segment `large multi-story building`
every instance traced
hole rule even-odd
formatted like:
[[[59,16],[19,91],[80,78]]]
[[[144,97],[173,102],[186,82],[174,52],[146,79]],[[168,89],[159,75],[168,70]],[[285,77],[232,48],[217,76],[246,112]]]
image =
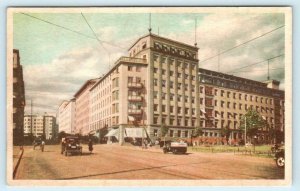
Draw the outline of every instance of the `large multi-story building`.
[[[150,137],[159,136],[159,131],[162,123],[169,127],[171,136],[177,136],[188,137],[194,127],[200,124],[199,85],[198,76],[197,56],[198,48],[172,40],[155,35],[149,34],[137,40],[129,50],[130,57],[122,57],[117,61],[112,69],[105,75],[91,88],[90,113],[91,118],[89,127],[93,130],[105,127],[118,127],[120,130],[120,142],[123,142],[124,129],[134,127],[138,125],[144,127]]]
[[[22,145],[24,140],[23,120],[24,116],[25,98],[25,94],[23,77],[23,73],[22,66],[20,62],[19,50],[14,49],[13,52],[13,144],[16,145]]]
[[[93,79],[86,81],[83,85],[76,93],[74,96],[75,100],[75,124],[74,131],[75,133],[84,134],[88,134],[90,130],[89,129],[89,96],[90,88],[100,79]]]
[[[258,112],[266,121],[269,125],[262,129],[257,136],[259,140],[264,140],[268,139],[268,128],[273,128],[277,130],[284,131],[284,91],[279,90],[279,81],[271,80],[264,82],[260,82],[238,77],[204,69],[199,69],[200,95],[200,107],[202,112],[200,125],[204,131],[204,136],[220,137],[220,129],[227,127],[231,130],[231,139],[237,139],[238,137],[242,137],[243,132],[240,131],[240,119],[250,108]]]
[[[30,137],[32,134],[32,137],[42,137],[48,140],[52,139],[53,135],[54,130],[55,132],[56,121],[56,117],[52,116],[52,115],[45,114],[43,115],[25,115],[24,118],[24,136],[26,137]]]
[[[75,98],[74,98],[68,101],[63,101],[59,107],[58,116],[59,132],[65,131],[63,132],[68,133],[70,133],[68,134],[75,133]]]
[[[259,112],[272,128],[284,130],[284,91],[279,90],[279,81],[271,80],[265,83],[198,68],[198,47],[189,45],[150,33],[138,39],[129,49],[129,57],[121,57],[108,72],[104,75],[90,88],[84,90],[89,89],[89,131],[93,131],[105,128],[112,129],[113,133],[107,135],[115,135],[121,144],[126,136],[139,128],[146,130],[147,136],[153,139],[160,136],[161,125],[166,125],[169,129],[168,135],[171,137],[190,138],[195,127],[202,127],[204,137],[220,137],[222,129],[226,127],[230,129],[230,139],[241,138],[242,134],[240,130],[240,118],[251,108]],[[258,135],[260,139],[266,139],[267,128],[264,128]],[[86,111],[86,105],[77,105],[76,110]],[[88,118],[85,114],[76,114],[76,118]],[[77,92],[81,92],[84,86]]]

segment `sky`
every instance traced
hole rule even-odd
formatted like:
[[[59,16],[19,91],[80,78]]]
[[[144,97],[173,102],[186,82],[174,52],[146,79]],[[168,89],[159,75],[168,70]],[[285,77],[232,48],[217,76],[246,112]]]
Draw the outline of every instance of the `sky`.
[[[13,21],[13,48],[19,49],[24,75],[26,103],[25,112],[30,112],[30,101],[33,100],[33,112],[41,114],[45,112],[55,113],[62,101],[71,99],[86,80],[99,77],[106,73],[116,60],[121,56],[128,56],[128,48],[140,37],[148,33],[149,23],[149,13],[83,13],[35,13],[15,13]],[[218,13],[179,14],[157,13],[152,13],[151,18],[152,32],[161,36],[193,45],[195,41],[195,19],[197,19],[196,38],[199,50],[198,54],[199,62],[199,67],[222,72],[259,81],[267,81],[267,59],[280,56],[269,61],[270,73],[270,78],[281,81],[280,89],[284,90],[284,75],[285,27],[280,28],[262,37],[240,46],[212,59],[207,59],[217,54],[255,38],[284,25],[284,14],[278,13],[228,13],[224,14]],[[94,37],[93,30],[97,36],[103,42],[99,43]],[[93,31],[89,27],[85,20],[87,20]],[[241,69],[238,69],[253,64],[252,66]]]

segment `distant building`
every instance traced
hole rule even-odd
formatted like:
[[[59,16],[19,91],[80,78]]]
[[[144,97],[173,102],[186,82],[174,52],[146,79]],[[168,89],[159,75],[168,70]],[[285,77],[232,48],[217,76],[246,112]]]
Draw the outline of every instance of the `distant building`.
[[[56,126],[56,117],[49,115],[45,114],[44,117],[44,130],[46,139],[53,139],[55,134],[56,128],[55,130]]]
[[[58,119],[59,128],[59,132],[65,131],[63,132],[71,134],[75,133],[75,98],[72,99],[68,101],[63,101],[59,108]]]
[[[25,98],[25,94],[23,77],[23,73],[22,66],[20,63],[20,59],[19,50],[14,49],[13,52],[13,144],[16,145],[22,145],[24,140],[23,120],[24,116]]]
[[[82,87],[78,90],[74,96],[75,98],[75,125],[74,132],[77,133],[84,135],[87,135],[89,132],[89,96],[90,96],[89,92],[90,88],[100,79],[96,78],[98,79],[92,79],[85,82]]]
[[[56,121],[56,117],[50,115],[44,114],[46,115],[25,115],[24,118],[24,135],[25,137],[29,137],[31,135],[34,137],[43,137],[48,140],[52,139],[53,133],[54,128],[55,130]]]

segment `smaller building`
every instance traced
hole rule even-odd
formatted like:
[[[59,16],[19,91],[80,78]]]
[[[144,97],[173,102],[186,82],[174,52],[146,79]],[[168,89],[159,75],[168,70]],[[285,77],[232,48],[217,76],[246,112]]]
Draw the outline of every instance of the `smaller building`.
[[[98,78],[94,79],[92,79],[85,82],[80,89],[76,92],[74,96],[75,98],[75,123],[74,132],[82,135],[86,135],[90,132],[89,127],[89,104],[90,88],[100,79]]]
[[[13,144],[16,145],[22,145],[24,140],[23,141],[24,137],[23,131],[24,133],[23,126],[24,111],[25,103],[25,94],[23,77],[23,73],[22,66],[20,62],[19,50],[14,49],[13,52]]]
[[[24,136],[27,137],[42,137],[48,140],[52,139],[53,133],[54,128],[55,130],[56,121],[56,117],[46,114],[44,115],[25,115],[24,118]]]
[[[65,131],[63,132],[70,134],[76,133],[75,132],[75,98],[72,99],[68,101],[63,101],[59,108],[58,118],[59,126],[59,132]]]

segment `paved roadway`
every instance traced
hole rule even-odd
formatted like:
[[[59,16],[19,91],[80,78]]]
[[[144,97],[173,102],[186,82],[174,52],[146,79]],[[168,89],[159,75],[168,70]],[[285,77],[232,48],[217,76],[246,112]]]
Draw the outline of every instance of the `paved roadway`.
[[[39,150],[33,150],[32,147],[25,147],[24,154],[17,173],[16,179],[280,179],[284,178],[284,170],[277,168],[273,159],[238,155],[223,153],[191,153],[184,155],[164,154],[158,149],[142,149],[138,147],[111,145],[95,145],[93,154],[87,153],[87,146],[84,144],[84,152],[82,156],[65,156],[60,154],[60,147],[57,145],[52,146],[46,145],[44,153]]]

